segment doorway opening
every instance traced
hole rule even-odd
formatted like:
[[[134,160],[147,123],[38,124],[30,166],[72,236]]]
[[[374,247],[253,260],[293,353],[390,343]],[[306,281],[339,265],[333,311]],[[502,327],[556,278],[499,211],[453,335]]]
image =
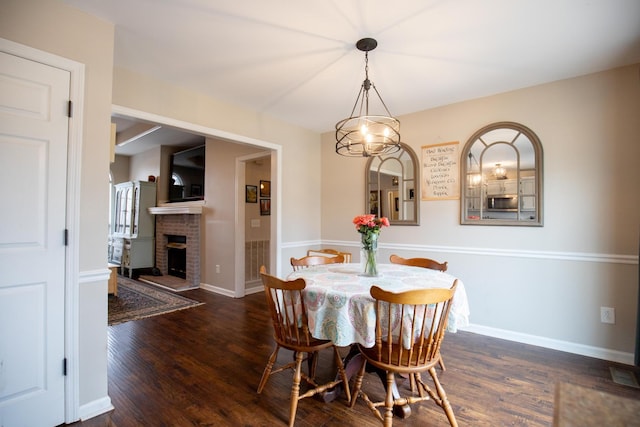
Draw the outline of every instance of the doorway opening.
[[[213,139],[240,145],[245,147],[249,146],[262,150],[250,156],[261,157],[268,159],[268,174],[262,180],[272,182],[274,191],[271,197],[259,197],[257,207],[261,206],[260,198],[270,201],[262,204],[269,207],[269,215],[263,215],[259,218],[260,224],[266,224],[268,245],[270,269],[275,272],[279,261],[280,233],[278,229],[279,203],[273,195],[277,193],[276,189],[282,169],[275,162],[281,158],[281,147],[276,144],[250,138],[192,124],[153,114],[118,106],[112,106],[112,118],[142,123],[153,128],[163,126],[175,132],[179,132],[183,134],[195,134],[206,139]],[[233,224],[235,241],[230,242],[235,248],[231,266],[233,271],[233,290],[221,288],[213,282],[214,279],[201,278],[200,286],[204,289],[234,297],[241,297],[245,295],[245,262],[244,253],[245,221],[239,217],[244,217],[245,205],[244,193],[245,189],[245,176],[239,177],[237,171],[233,177],[238,191],[236,200],[211,200],[211,204],[234,206]],[[201,248],[202,266],[213,264],[213,275],[227,271],[224,266],[206,259],[207,242],[203,242]],[[145,142],[137,140],[122,146],[132,150],[136,144]],[[163,194],[163,184],[161,180],[158,184],[158,194]],[[169,172],[160,166],[157,177]],[[189,267],[189,247],[187,247],[187,271]],[[211,270],[202,269],[203,274],[208,274],[211,278]],[[203,224],[209,220],[205,217],[209,213],[203,212]],[[159,215],[160,218],[173,215]],[[192,242],[187,241],[187,245],[191,246]],[[203,237],[213,240],[215,237]],[[169,252],[167,247],[163,252]],[[118,154],[118,146],[115,153]]]

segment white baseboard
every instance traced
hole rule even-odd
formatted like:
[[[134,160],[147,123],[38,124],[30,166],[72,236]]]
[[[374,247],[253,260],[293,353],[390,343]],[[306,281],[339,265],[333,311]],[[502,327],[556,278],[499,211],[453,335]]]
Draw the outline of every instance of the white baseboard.
[[[233,290],[231,290],[212,285],[203,283],[200,283],[200,288],[207,291],[218,294],[233,298],[235,298],[235,295]]]
[[[235,298],[235,294],[231,291],[227,289],[207,284],[200,283],[200,288],[209,292],[215,293],[229,297]],[[265,289],[264,288],[260,281],[256,286],[245,289],[245,295],[248,295],[261,292]]]
[[[84,421],[88,419],[92,418],[110,411],[114,409],[109,396],[101,398],[86,404],[79,407],[79,416],[81,421]]]
[[[253,286],[249,288],[245,288],[245,295],[248,295],[257,293],[264,292],[264,287],[261,282],[255,286]]]
[[[461,330],[511,341],[523,343],[585,356],[624,364],[634,366],[634,354],[569,342],[500,329],[471,324],[470,326]]]

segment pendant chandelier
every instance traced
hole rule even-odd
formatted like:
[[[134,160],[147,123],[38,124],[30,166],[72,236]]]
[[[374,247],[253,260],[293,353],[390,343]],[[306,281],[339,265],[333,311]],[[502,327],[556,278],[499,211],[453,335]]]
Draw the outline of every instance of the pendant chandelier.
[[[497,179],[506,179],[507,177],[507,172],[506,168],[502,167],[500,163],[496,163],[495,167],[493,171],[496,178]]]
[[[356,43],[356,47],[361,51],[365,52],[365,77],[350,116],[336,123],[336,152],[341,155],[351,157],[361,157],[378,156],[384,154],[390,154],[400,150],[400,145],[399,120],[392,116],[374,84],[368,78],[368,52],[377,47],[377,40],[370,38],[363,38]],[[377,114],[370,112],[370,91],[371,87],[384,110],[383,114]]]

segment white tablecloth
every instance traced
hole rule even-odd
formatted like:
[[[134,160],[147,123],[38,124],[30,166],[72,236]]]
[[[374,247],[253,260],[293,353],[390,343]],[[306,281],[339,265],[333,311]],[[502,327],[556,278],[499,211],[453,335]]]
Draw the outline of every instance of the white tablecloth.
[[[346,346],[356,343],[369,347],[373,346],[375,338],[375,324],[374,301],[369,292],[371,286],[376,285],[384,290],[396,292],[414,289],[433,288],[450,288],[456,278],[448,274],[433,270],[396,264],[379,264],[379,277],[367,277],[360,275],[362,270],[360,264],[328,264],[303,269],[290,274],[287,279],[304,278],[307,284],[304,293],[305,303],[308,311],[310,332],[315,338],[332,340],[337,346]],[[448,332],[456,332],[458,328],[469,325],[469,309],[467,295],[462,281],[458,280],[458,284],[449,316]]]

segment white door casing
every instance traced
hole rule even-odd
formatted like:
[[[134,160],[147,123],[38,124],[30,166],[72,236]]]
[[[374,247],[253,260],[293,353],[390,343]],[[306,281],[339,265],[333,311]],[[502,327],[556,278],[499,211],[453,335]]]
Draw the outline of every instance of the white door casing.
[[[0,425],[57,425],[65,422],[65,380],[63,370],[65,351],[65,282],[66,249],[65,244],[67,178],[68,104],[70,97],[70,72],[0,51],[0,180],[4,183],[3,207],[0,211]]]

